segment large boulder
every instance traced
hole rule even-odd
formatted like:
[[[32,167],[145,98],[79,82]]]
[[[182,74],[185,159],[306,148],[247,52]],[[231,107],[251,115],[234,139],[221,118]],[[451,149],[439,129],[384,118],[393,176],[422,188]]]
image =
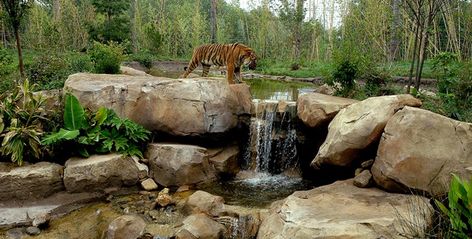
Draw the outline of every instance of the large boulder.
[[[191,239],[195,238],[196,239],[200,238],[211,239],[217,239],[224,238],[224,234],[226,230],[224,226],[214,221],[204,214],[194,214],[189,216],[183,221],[183,225],[177,233],[175,237],[178,239]]]
[[[297,114],[298,116],[304,124],[310,127],[315,127],[326,124],[333,119],[338,112],[342,109],[354,103],[359,102],[356,100],[350,99],[328,95],[317,93],[309,93],[299,96],[297,103]]]
[[[64,186],[62,181],[63,171],[63,166],[57,164],[45,162],[41,162],[35,164],[12,168],[3,166],[0,166],[0,201],[19,199],[26,199],[46,197],[56,192],[64,190]]]
[[[323,164],[327,164],[339,166],[348,166],[355,160],[361,151],[380,139],[382,133],[385,126],[394,113],[405,106],[421,106],[421,101],[410,95],[394,95],[390,96],[373,97],[357,103],[352,104],[339,112],[329,125],[327,138],[320,148],[318,153],[312,162],[312,166],[317,167]]]
[[[112,187],[131,186],[138,183],[140,171],[134,160],[130,157],[118,154],[110,154],[106,155],[94,155],[87,158],[71,158],[65,163],[64,178],[64,183],[68,192],[80,192],[101,191],[107,188]]]
[[[210,164],[206,148],[190,145],[157,143],[155,144],[149,144],[145,157],[149,159],[150,175],[156,182],[166,187],[187,185],[213,181],[216,177],[216,171]]]
[[[210,134],[219,134],[227,132],[238,124],[238,116],[242,114],[249,114],[251,98],[248,86],[244,84],[230,85],[223,79],[200,78],[196,79],[172,79],[160,77],[142,76],[112,75],[79,73],[70,76],[65,84],[65,90],[73,93],[84,106],[95,110],[102,106],[112,108],[119,116],[128,118],[142,125],[149,130],[159,131],[179,136],[204,136]]]
[[[193,193],[188,199],[186,205],[193,213],[204,213],[213,216],[217,216],[221,214],[224,206],[224,201],[223,197],[213,195],[204,191],[199,190]]]
[[[274,203],[271,207],[269,215],[263,220],[258,233],[257,239],[308,238],[334,238],[367,239],[387,238],[391,239],[400,238],[424,238],[425,231],[431,223],[433,212],[427,198],[412,195],[392,194],[375,188],[363,189],[353,186],[352,180],[346,180],[307,191],[298,191],[282,201]]]
[[[372,173],[377,184],[389,190],[409,192],[413,189],[428,192],[434,195],[447,193],[452,172],[467,179],[472,175],[472,124],[456,121],[428,111],[409,107],[405,107],[394,115],[386,125],[378,150],[377,157],[372,168]]]
[[[208,152],[210,162],[214,167],[218,174],[222,176],[233,176],[237,174],[240,170],[238,161],[239,153],[239,147],[236,145],[225,147],[226,148],[209,149]]]
[[[107,230],[106,235],[106,239],[126,239],[137,238],[141,236],[144,232],[146,225],[145,221],[141,217],[133,215],[124,215],[117,218],[110,223]]]

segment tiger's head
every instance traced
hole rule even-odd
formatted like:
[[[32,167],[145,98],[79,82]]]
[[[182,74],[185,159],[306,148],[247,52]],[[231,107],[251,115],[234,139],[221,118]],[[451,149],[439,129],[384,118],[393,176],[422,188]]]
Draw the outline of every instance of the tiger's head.
[[[247,48],[243,50],[243,54],[242,58],[243,58],[242,64],[246,66],[251,70],[255,70],[257,65],[257,57],[256,55],[252,49],[247,47]]]

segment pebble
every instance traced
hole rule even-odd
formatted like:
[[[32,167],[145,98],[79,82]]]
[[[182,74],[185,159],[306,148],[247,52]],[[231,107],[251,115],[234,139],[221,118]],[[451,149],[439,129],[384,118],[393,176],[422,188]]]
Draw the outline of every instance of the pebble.
[[[31,226],[33,227],[27,227],[26,229],[26,233],[30,235],[39,235],[41,231],[39,231],[41,230],[37,227]]]
[[[48,213],[45,213],[35,216],[32,223],[33,227],[43,227],[48,225],[51,218],[50,214]]]

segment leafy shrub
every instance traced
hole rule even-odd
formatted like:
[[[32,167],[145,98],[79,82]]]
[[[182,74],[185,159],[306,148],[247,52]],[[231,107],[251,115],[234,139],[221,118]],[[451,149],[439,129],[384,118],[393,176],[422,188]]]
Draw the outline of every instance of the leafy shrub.
[[[435,202],[439,208],[449,219],[452,229],[452,233],[455,238],[464,238],[464,239],[472,237],[472,178],[469,182],[463,181],[457,176],[453,175],[450,188],[448,195],[448,207],[436,199]]]
[[[147,44],[146,44],[148,49],[153,52],[158,53],[160,48],[161,48],[163,42],[163,38],[157,27],[153,24],[151,23],[147,23],[144,27],[144,33],[146,37],[147,41],[146,40]]]
[[[389,74],[385,72],[379,71],[374,68],[374,69],[371,70],[366,72],[360,77],[359,78],[363,80],[364,80],[365,84],[364,89],[365,92],[368,97],[375,96],[387,95],[395,93],[391,90],[393,89],[388,88],[388,82],[389,82],[391,78]]]
[[[45,100],[41,94],[34,94],[28,80],[25,80],[22,85],[18,86],[18,89],[6,95],[0,103],[0,129],[2,140],[0,151],[3,156],[10,157],[12,162],[15,162],[21,166],[25,158],[33,158],[40,159],[42,152],[40,138],[43,133],[42,126],[45,120],[42,115],[45,111],[44,106]]]
[[[154,60],[155,59],[153,55],[147,52],[139,52],[141,53],[133,54],[132,59],[133,60],[138,62],[142,65],[151,70],[152,64]]]
[[[10,74],[15,71],[16,67],[15,63],[14,65],[14,60],[12,55],[6,49],[2,48],[0,48],[0,76],[2,76]]]
[[[93,70],[93,64],[91,59],[89,55],[83,54],[74,54],[70,56],[69,63],[69,68],[71,73],[84,72],[92,72]]]
[[[336,82],[340,84],[341,88],[342,89],[339,89],[338,93],[342,95],[346,95],[348,94],[354,89],[355,85],[355,80],[358,75],[358,68],[357,64],[353,62],[348,59],[344,59],[336,65],[332,75],[333,82],[337,83]]]
[[[62,88],[66,79],[70,73],[69,65],[64,59],[63,57],[57,55],[51,54],[44,54],[34,59],[33,63],[29,66],[27,71],[27,75],[31,82],[38,85],[39,89],[53,89]]]
[[[123,53],[124,49],[121,45],[112,42],[108,45],[97,42],[95,42],[92,48],[89,52],[91,59],[94,64],[94,72],[97,73],[116,74],[120,73],[120,64],[124,58]]]
[[[451,92],[455,84],[457,84],[457,71],[458,67],[457,60],[458,59],[457,55],[449,52],[442,52],[435,56],[432,60],[432,69],[437,79],[437,84],[438,92],[447,94]]]
[[[150,132],[145,129],[141,126],[128,119],[121,119],[111,110],[102,107],[92,114],[88,116],[76,97],[70,94],[66,94],[65,100],[64,121],[64,127],[58,131],[50,134],[43,138],[42,143],[46,145],[56,145],[65,142],[71,143],[78,149],[78,153],[84,157],[88,157],[90,153],[99,153],[116,152],[129,155],[143,156],[141,152],[141,147],[149,138]]]

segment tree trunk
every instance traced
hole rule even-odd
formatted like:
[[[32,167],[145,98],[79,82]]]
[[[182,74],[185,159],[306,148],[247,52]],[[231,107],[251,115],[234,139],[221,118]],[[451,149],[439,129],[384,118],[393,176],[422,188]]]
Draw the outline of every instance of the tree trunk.
[[[21,43],[19,33],[19,29],[15,27],[14,32],[16,40],[16,47],[17,45],[18,58],[19,67],[21,79],[22,81],[24,77],[24,68],[22,54]]]
[[[138,4],[137,0],[131,0],[131,33],[132,49],[133,53],[137,54],[136,53],[138,52],[137,27],[137,15],[136,17],[137,11],[137,4]]]
[[[294,50],[294,62],[298,64],[300,61],[301,41],[301,26],[303,22],[303,18],[304,14],[303,10],[304,0],[297,0],[296,3],[296,7],[295,11],[296,19],[293,31],[294,45],[293,44]]]
[[[401,22],[400,1],[402,0],[392,0],[392,11],[393,15],[392,24],[391,34],[390,47],[389,46],[390,53],[388,58],[390,61],[394,61],[398,59],[398,54],[400,43],[399,34],[399,30],[401,27]]]
[[[217,21],[216,17],[217,11],[217,0],[211,0],[210,18],[211,34],[211,42],[213,43],[217,43]]]
[[[415,64],[417,55],[417,51],[419,34],[419,27],[417,24],[415,27],[415,34],[413,50],[412,62],[410,68],[408,81],[407,92],[408,93],[410,92],[410,88],[413,83],[412,81],[413,75],[413,71],[415,67]]]

